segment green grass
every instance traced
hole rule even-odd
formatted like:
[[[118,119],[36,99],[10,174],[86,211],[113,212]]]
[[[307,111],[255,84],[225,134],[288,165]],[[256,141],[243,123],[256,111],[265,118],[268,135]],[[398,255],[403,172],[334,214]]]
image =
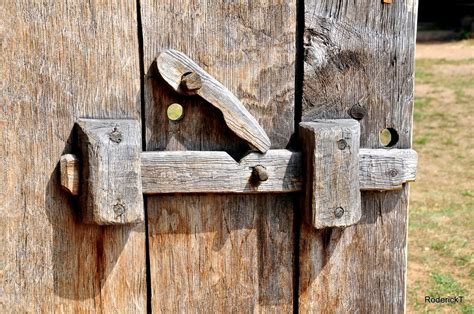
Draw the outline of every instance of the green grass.
[[[414,124],[413,145],[419,156],[419,162],[417,180],[411,187],[409,217],[409,264],[407,300],[407,313],[474,313],[473,303],[474,293],[474,186],[474,138],[471,125],[474,114],[474,58],[461,60],[433,59],[416,60],[416,86],[423,86],[415,96],[414,105]],[[426,304],[423,299],[426,295],[446,297],[454,294],[464,296],[464,302],[455,304]]]
[[[433,280],[433,284],[431,288],[427,291],[431,296],[440,297],[456,295],[465,295],[466,291],[451,275],[438,272],[432,272],[430,275]]]

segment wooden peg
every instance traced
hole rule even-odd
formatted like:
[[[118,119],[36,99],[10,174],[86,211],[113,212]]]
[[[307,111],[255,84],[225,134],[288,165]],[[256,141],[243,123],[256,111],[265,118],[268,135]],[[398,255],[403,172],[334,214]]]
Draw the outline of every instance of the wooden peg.
[[[181,84],[180,84],[186,91],[191,92],[195,92],[202,87],[202,81],[200,75],[195,72],[187,72],[182,75],[181,80]]]
[[[80,173],[78,156],[71,154],[66,154],[60,157],[60,183],[63,188],[76,197],[79,193]]]

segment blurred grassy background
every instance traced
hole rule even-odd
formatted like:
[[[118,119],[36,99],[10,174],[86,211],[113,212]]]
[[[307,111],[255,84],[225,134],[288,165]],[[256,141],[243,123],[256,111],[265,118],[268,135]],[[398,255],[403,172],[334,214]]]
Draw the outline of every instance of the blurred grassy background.
[[[408,253],[408,288],[407,311],[411,313],[474,313],[474,243],[474,122],[474,39],[434,44],[417,44],[413,147],[419,153],[419,163],[417,181],[411,185],[409,216]],[[427,295],[444,297],[456,295],[464,296],[464,303],[450,305],[442,304],[437,305],[424,303],[424,299]]]

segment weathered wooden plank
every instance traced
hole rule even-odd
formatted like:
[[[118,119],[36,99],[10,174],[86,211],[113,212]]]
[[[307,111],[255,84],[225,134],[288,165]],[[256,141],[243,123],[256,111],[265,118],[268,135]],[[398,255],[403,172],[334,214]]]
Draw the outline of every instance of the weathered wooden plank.
[[[383,128],[393,128],[400,136],[393,148],[409,148],[411,144],[411,120],[413,98],[414,60],[417,1],[394,1],[389,6],[380,1],[362,0],[357,2],[329,0],[307,0],[304,4],[305,21],[304,30],[304,71],[302,120],[346,118],[350,116],[361,121],[361,148],[381,148],[379,133]],[[362,216],[359,224],[344,229],[316,231],[305,223],[302,227],[300,245],[299,309],[303,313],[326,312],[335,313],[399,313],[404,311],[405,295],[406,248],[408,188],[405,184],[401,190],[389,192],[362,192]]]
[[[82,173],[80,202],[84,222],[92,224],[105,225],[136,223],[144,221],[144,214],[141,173],[141,132],[139,120],[113,119],[79,119],[77,123],[78,127],[79,148],[82,164]]]
[[[249,153],[239,162],[235,161],[228,153],[219,151],[176,151],[142,152],[141,157],[142,179],[141,183],[143,194],[189,193],[289,193],[302,191],[304,173],[303,168],[302,153],[285,150],[270,150],[264,155],[257,153]],[[359,184],[360,190],[398,190],[402,188],[403,183],[414,181],[416,177],[417,153],[410,149],[359,149]],[[61,177],[67,177],[67,182],[60,184],[67,190],[78,190],[81,175],[77,166],[80,161],[76,155],[66,154],[60,159],[68,162],[68,167],[61,168]],[[256,180],[263,175],[258,173],[259,166],[266,175],[266,180]]]
[[[204,1],[170,0],[161,1],[145,0],[141,2],[145,72],[147,150],[185,151],[190,150],[224,150],[234,157],[241,157],[249,146],[227,128],[221,112],[198,97],[178,94],[153,70],[153,61],[160,51],[171,49],[181,51],[210,73],[236,96],[266,131],[274,148],[285,148],[294,130],[294,111],[295,1]],[[147,198],[151,271],[152,309],[156,312],[185,312],[191,309],[195,312],[292,312],[293,306],[293,198],[289,195],[161,195]],[[184,118],[177,122],[168,121],[165,113],[167,106],[174,102],[184,105]]]
[[[270,148],[271,144],[270,140],[265,132],[255,119],[242,104],[239,99],[220,83],[184,54],[178,51],[169,49],[160,53],[156,61],[159,73],[166,82],[177,92],[183,92],[189,95],[193,95],[197,94],[221,111],[223,115],[225,123],[234,133],[264,154]]]
[[[0,274],[1,280],[0,313],[45,313],[146,312],[145,241],[143,225],[119,227],[101,227],[82,224],[76,201],[60,188],[58,163],[62,154],[72,152],[74,122],[79,117],[139,119],[139,60],[135,1],[38,1],[6,0],[0,2],[1,27],[0,64],[1,89],[0,96],[0,228],[2,235],[0,242]]]
[[[359,178],[359,147],[360,129],[358,121],[347,119],[323,120],[300,123],[299,129],[300,133],[300,143],[303,149],[305,178],[304,199],[302,211],[304,220],[318,229],[329,227],[344,227],[357,223],[361,216]]]
[[[148,194],[161,193],[287,193],[301,191],[302,183],[301,154],[287,150],[269,150],[265,155],[254,153],[245,156],[240,162],[236,162],[227,152],[201,152],[197,151],[191,152],[146,152],[142,154],[142,176],[143,192]],[[264,181],[259,180],[254,173],[254,169],[258,166],[264,166],[268,178]]]

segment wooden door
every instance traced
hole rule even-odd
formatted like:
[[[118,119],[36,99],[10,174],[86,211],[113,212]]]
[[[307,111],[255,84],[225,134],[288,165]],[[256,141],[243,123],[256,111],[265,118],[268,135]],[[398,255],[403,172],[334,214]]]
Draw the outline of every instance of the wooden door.
[[[358,224],[345,228],[314,229],[302,221],[301,193],[281,194],[164,194],[145,197],[145,223],[129,226],[96,226],[82,224],[78,201],[59,188],[57,163],[62,154],[71,152],[77,141],[72,128],[78,118],[128,118],[142,121],[143,151],[226,151],[238,161],[250,147],[227,128],[221,112],[199,97],[176,94],[159,75],[154,59],[162,50],[171,48],[185,53],[235,94],[269,134],[273,148],[302,149],[298,140],[298,122],[319,119],[355,118],[361,125],[360,148],[410,148],[411,142],[411,121],[413,98],[413,70],[417,1],[384,1],[288,0],[224,1],[175,0],[101,1],[34,1],[6,0],[0,4],[2,15],[0,64],[2,83],[0,121],[0,209],[2,230],[0,312],[74,312],[173,313],[192,312],[241,313],[257,312],[290,313],[400,312],[404,311],[408,186],[397,192],[362,192],[362,219]],[[184,107],[184,119],[171,122],[165,113],[172,102]],[[392,140],[387,147],[380,144],[379,133],[383,128],[391,132]]]
[[[102,227],[82,224],[77,203],[59,186],[58,163],[61,154],[71,152],[74,122],[79,117],[140,119],[140,80],[137,29],[137,10],[134,2],[120,1],[1,1],[1,31],[0,72],[1,76],[0,139],[0,227],[2,234],[0,249],[0,275],[2,283],[0,290],[0,313],[103,312],[146,312],[146,275],[144,226]]]
[[[361,129],[360,148],[411,148],[414,71],[414,59],[417,1],[360,1],[306,0],[304,10],[304,33],[303,43],[305,50],[302,113],[302,121],[309,121],[320,118],[354,118],[360,121]],[[304,313],[312,312],[345,313],[400,313],[404,311],[405,299],[407,249],[406,245],[407,221],[408,185],[404,184],[400,191],[362,192],[362,217],[359,223],[349,228],[315,231],[302,224],[300,241],[299,270],[299,310]],[[392,137],[384,146],[380,140],[380,132],[385,129]]]
[[[200,99],[180,96],[173,92],[155,71],[153,60],[162,49],[170,48],[182,51],[220,81],[238,97],[264,128],[272,141],[272,148],[286,148],[294,131],[294,99],[296,8],[295,1],[177,1],[141,1],[144,58],[146,150],[223,150],[238,158],[249,150],[249,146],[230,132],[219,111]],[[175,312],[291,312],[293,308],[294,279],[295,275],[294,260],[294,199],[292,195],[186,195],[149,196],[146,201],[150,264],[151,304],[152,310],[160,313]],[[175,102],[184,105],[184,118],[178,122],[169,121],[166,115],[166,107]]]

